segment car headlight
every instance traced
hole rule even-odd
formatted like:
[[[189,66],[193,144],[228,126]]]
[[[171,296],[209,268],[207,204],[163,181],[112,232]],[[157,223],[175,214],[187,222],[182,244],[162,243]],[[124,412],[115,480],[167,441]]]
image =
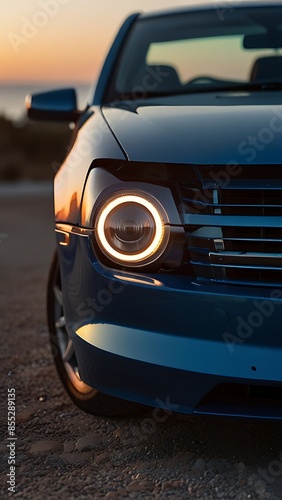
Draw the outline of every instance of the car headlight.
[[[170,232],[169,226],[166,225],[168,221],[164,208],[160,205],[158,201],[146,194],[117,193],[114,197],[106,201],[97,214],[95,226],[96,230],[96,237],[100,248],[105,255],[116,263],[133,267],[145,265],[155,261],[163,253],[167,246]]]

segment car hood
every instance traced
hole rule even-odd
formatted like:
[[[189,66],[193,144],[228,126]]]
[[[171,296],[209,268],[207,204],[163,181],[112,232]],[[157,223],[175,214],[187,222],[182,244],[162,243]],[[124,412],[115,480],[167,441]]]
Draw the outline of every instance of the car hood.
[[[141,105],[129,110],[115,107],[104,107],[103,111],[105,118],[130,161],[201,164],[224,164],[233,163],[249,164],[281,163],[282,143],[282,106],[278,105],[260,105],[197,106]]]

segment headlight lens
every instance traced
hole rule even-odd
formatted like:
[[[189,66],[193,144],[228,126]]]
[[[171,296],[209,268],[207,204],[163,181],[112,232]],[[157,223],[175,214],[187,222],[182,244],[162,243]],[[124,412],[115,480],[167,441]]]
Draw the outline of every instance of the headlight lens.
[[[96,218],[97,239],[100,247],[105,255],[115,262],[132,266],[144,264],[149,260],[153,261],[164,251],[168,239],[167,228],[165,228],[163,217],[161,213],[163,209],[157,206],[158,204],[144,196],[131,194],[119,195],[112,199],[101,208]]]

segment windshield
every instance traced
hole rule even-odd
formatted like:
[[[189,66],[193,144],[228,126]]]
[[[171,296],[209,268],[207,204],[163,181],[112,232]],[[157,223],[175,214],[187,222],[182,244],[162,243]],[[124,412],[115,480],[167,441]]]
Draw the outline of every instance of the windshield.
[[[178,13],[156,17],[140,18],[130,33],[118,62],[108,95],[110,100],[144,97],[154,95],[167,95],[205,90],[223,89],[235,85],[249,85],[259,82],[282,82],[282,6],[272,7],[226,9],[224,19],[218,15],[217,10]]]

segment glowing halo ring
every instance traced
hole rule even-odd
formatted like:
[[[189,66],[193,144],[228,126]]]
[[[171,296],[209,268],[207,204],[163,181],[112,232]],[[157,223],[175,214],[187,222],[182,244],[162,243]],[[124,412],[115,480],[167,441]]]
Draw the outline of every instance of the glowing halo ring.
[[[141,262],[147,259],[152,255],[156,253],[162,242],[164,237],[164,225],[162,217],[154,205],[149,200],[138,195],[120,195],[111,201],[103,208],[101,210],[97,218],[98,221],[97,226],[97,232],[98,238],[102,246],[109,256],[112,257],[121,262],[130,263],[136,263]],[[112,211],[112,210],[126,203],[135,203],[146,208],[153,218],[155,223],[155,235],[151,244],[143,251],[138,254],[130,255],[116,251],[109,243],[105,235],[105,223],[108,216]]]

